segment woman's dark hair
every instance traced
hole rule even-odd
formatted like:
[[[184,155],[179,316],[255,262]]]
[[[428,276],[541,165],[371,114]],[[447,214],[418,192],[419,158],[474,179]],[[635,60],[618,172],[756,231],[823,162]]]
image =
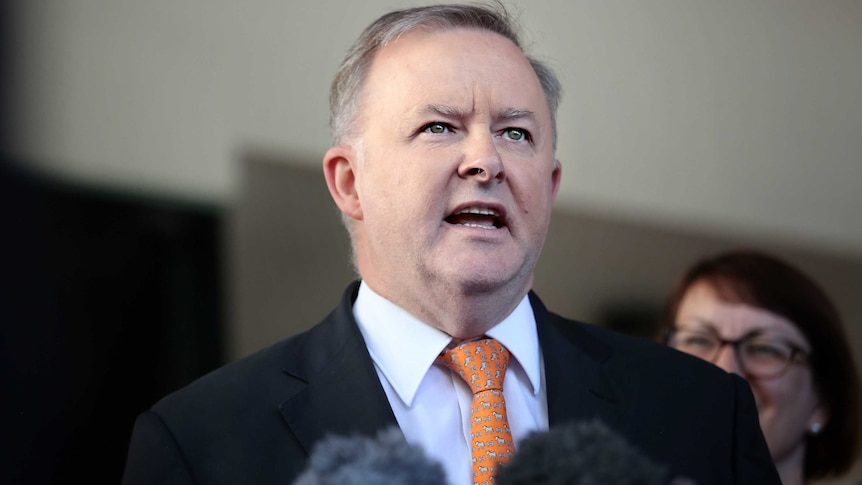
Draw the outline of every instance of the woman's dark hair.
[[[808,434],[804,470],[804,477],[809,480],[839,475],[849,470],[858,456],[861,420],[860,385],[853,359],[838,312],[827,295],[813,280],[789,264],[771,255],[752,250],[733,250],[700,260],[685,272],[668,299],[660,326],[660,338],[666,343],[670,333],[675,327],[676,316],[683,298],[690,287],[699,282],[704,282],[713,287],[723,301],[744,304],[765,310],[785,318],[799,329],[811,345],[810,365],[814,384],[828,413],[828,422],[818,434]]]

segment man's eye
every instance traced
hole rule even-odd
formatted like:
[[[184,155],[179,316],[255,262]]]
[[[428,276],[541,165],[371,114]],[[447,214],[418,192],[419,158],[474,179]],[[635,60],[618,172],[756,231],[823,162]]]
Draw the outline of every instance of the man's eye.
[[[524,130],[517,128],[507,128],[503,133],[505,137],[513,141],[523,141],[528,139],[528,133]]]
[[[428,133],[435,134],[443,134],[449,131],[451,131],[450,128],[447,124],[438,122],[434,122],[426,125],[423,130]]]

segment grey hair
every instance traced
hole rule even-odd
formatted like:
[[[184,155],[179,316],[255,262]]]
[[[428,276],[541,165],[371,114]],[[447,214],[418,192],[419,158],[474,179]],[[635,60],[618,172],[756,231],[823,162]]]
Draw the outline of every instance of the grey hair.
[[[377,50],[407,33],[419,29],[441,31],[463,28],[483,30],[499,34],[508,39],[523,51],[515,23],[503,5],[499,2],[493,5],[439,5],[413,8],[390,12],[381,17],[365,29],[342,61],[330,89],[330,127],[334,146],[340,144],[346,139],[356,135],[354,123],[359,107],[360,94],[372,60]],[[561,85],[555,73],[549,66],[525,53],[541,85],[551,114],[553,147],[557,142],[556,115],[562,93]]]

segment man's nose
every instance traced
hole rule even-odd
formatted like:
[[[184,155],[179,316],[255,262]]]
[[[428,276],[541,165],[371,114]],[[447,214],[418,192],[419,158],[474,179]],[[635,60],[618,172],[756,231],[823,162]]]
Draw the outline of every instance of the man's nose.
[[[506,176],[502,159],[494,141],[493,134],[488,133],[471,137],[467,144],[464,158],[458,169],[459,176],[463,178],[474,178],[483,183],[489,183],[493,181],[500,181],[504,180]]]

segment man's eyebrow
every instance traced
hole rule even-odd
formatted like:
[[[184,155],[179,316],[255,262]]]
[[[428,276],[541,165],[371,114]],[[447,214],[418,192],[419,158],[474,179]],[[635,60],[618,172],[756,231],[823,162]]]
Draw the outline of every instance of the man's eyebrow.
[[[446,117],[461,119],[465,118],[469,115],[466,111],[454,106],[438,104],[428,104],[418,111],[422,114],[434,114]]]
[[[505,121],[510,121],[526,119],[532,122],[536,122],[536,117],[534,112],[526,109],[509,108],[496,113],[495,114],[495,119]]]
[[[455,106],[439,104],[428,104],[418,111],[422,114],[434,114],[446,117],[461,119],[469,118],[471,112]],[[510,121],[526,119],[535,123],[536,117],[534,112],[530,110],[515,108],[509,108],[496,112],[493,117],[497,121]]]

